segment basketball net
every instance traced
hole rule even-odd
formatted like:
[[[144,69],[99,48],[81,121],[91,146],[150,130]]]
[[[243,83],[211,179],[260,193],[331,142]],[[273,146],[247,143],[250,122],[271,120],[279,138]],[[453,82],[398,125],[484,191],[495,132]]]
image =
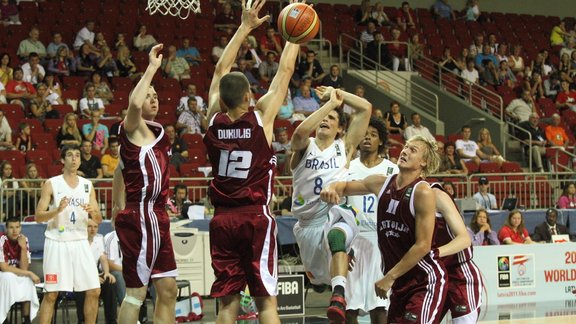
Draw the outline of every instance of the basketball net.
[[[148,5],[146,9],[151,15],[157,12],[161,13],[163,15],[170,15],[178,17],[182,19],[186,19],[189,15],[191,11],[195,13],[200,13],[200,0],[148,0]]]

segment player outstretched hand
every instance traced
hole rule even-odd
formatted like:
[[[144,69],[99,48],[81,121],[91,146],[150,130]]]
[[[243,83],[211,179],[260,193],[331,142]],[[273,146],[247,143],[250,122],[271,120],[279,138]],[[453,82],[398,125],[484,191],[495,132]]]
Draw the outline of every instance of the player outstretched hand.
[[[270,19],[270,15],[267,15],[259,19],[258,17],[259,12],[265,4],[266,0],[257,0],[253,1],[248,1],[247,5],[246,0],[242,0],[242,11],[241,24],[251,29],[255,29],[256,28],[266,21]]]
[[[152,47],[152,48],[149,53],[149,64],[155,67],[155,68],[159,68],[160,67],[162,62],[163,54],[160,53],[163,48],[163,44],[161,43]]]

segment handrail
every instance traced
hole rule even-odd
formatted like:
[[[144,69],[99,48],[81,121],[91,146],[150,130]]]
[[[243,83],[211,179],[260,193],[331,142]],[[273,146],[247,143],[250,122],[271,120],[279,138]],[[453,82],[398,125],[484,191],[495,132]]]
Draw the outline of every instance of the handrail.
[[[532,151],[533,149],[531,144],[530,144],[532,141],[532,137],[531,133],[527,130],[517,125],[512,123],[510,123],[506,124],[511,126],[515,129],[528,134],[528,141],[526,144],[528,147],[528,154],[529,160],[528,167],[529,165],[529,170],[533,170],[532,165]],[[526,143],[525,142],[514,135],[507,133],[509,139],[510,138],[516,139],[522,143]],[[506,149],[506,145],[504,145],[504,152]]]

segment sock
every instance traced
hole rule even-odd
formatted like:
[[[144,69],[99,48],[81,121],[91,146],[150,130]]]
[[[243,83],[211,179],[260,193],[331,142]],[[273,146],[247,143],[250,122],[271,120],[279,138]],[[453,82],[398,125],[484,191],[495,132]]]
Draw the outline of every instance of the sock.
[[[331,279],[331,285],[333,288],[333,294],[337,294],[343,296],[345,295],[345,288],[347,279],[343,276],[336,276]]]

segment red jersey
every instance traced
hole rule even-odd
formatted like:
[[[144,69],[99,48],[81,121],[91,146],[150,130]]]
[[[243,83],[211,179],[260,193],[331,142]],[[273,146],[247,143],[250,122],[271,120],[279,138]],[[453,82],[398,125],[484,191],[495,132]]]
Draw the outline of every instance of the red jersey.
[[[21,249],[17,241],[10,241],[7,235],[2,235],[0,238],[0,262],[6,263],[10,266],[19,267],[20,263],[21,253]],[[28,259],[30,260],[30,255],[28,255]]]
[[[413,192],[418,184],[425,181],[420,178],[415,179],[413,182],[403,188],[396,188],[396,180],[397,174],[387,178],[379,196],[377,219],[377,226],[378,242],[385,267],[383,273],[385,274],[399,262],[408,251],[416,242],[415,234],[416,229]],[[408,280],[416,276],[426,276],[432,269],[441,268],[441,266],[427,254],[419,262],[416,266],[407,272],[395,282],[394,287],[399,284],[404,280]]]
[[[156,135],[156,140],[151,144],[141,147],[131,143],[127,136],[122,122],[119,128],[120,157],[121,159],[122,173],[124,178],[127,204],[145,204],[149,207],[160,208],[164,209],[168,197],[169,185],[169,155],[171,155],[171,145],[168,138],[165,134],[162,125],[152,121],[146,121],[147,127]]]
[[[216,113],[210,121],[204,140],[212,167],[214,178],[210,184],[209,193],[212,204],[216,207],[234,207],[254,205],[268,205],[272,196],[273,182],[276,163],[276,158],[272,149],[266,138],[261,118],[257,111],[250,111],[233,122],[226,113]]]

